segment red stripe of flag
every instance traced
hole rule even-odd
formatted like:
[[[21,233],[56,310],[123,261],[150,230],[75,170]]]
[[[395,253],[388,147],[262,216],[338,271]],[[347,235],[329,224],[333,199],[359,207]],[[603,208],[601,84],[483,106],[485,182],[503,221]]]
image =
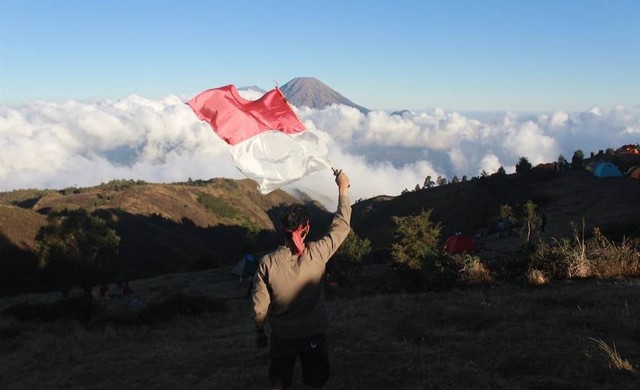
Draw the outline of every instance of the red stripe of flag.
[[[271,130],[276,130],[286,134],[292,134],[301,132],[305,130],[304,126],[290,107],[283,94],[277,87],[271,90],[255,101],[243,99],[233,85],[228,85],[223,87],[207,90],[197,95],[187,103],[201,120],[206,121],[219,136],[230,145],[235,145],[260,133]]]

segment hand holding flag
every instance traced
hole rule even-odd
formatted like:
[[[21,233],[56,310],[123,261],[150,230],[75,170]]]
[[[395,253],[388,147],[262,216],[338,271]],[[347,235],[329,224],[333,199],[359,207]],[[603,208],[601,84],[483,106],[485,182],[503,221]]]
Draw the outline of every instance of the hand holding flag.
[[[242,98],[232,84],[222,87],[205,91],[197,95],[187,103],[199,118],[207,122],[218,135],[231,146],[231,152],[237,168],[246,176],[258,182],[260,192],[265,194],[319,170],[332,167],[327,157],[327,148],[315,135],[306,129],[288,103],[283,93],[277,87],[266,93],[257,101],[250,101]]]
[[[338,186],[340,195],[347,195],[348,191],[348,188],[350,188],[350,181],[348,177],[343,171],[344,170],[337,170],[332,168],[333,172],[336,177],[335,181]]]

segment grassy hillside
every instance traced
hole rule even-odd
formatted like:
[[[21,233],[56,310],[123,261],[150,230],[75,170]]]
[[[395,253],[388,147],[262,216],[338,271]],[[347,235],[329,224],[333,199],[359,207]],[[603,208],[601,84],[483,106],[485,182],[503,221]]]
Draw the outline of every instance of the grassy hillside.
[[[328,303],[331,325],[327,333],[331,366],[330,389],[635,389],[640,379],[638,373],[640,358],[638,280],[617,283],[589,281],[560,282],[537,288],[508,285],[433,293],[362,296],[352,299],[332,298]],[[133,315],[126,299],[110,299],[105,301],[108,312],[123,319],[118,323],[110,323],[105,316],[90,324],[70,320],[50,322],[22,322],[5,315],[0,316],[0,386],[4,389],[69,388],[96,389],[116,388],[143,389],[265,389],[268,361],[266,350],[255,350],[249,300],[242,297],[245,287],[227,275],[227,269],[194,273],[169,275],[133,282],[134,296],[149,306],[161,299],[167,302],[177,296],[185,307],[198,296],[218,300],[202,313],[194,310],[152,324],[139,324],[123,321]],[[302,389],[299,362],[295,368],[293,389]],[[0,307],[9,302],[0,299]]]
[[[46,214],[53,210],[84,208],[95,212],[106,220],[121,238],[120,252],[115,265],[121,279],[136,279],[172,272],[205,269],[233,264],[244,253],[268,250],[278,243],[277,220],[284,204],[305,202],[311,207],[314,224],[311,235],[321,233],[331,215],[312,200],[277,191],[265,196],[260,194],[252,180],[213,179],[208,181],[168,184],[155,184],[129,180],[116,180],[99,186],[87,188],[69,188],[58,191],[25,190],[0,193],[0,266],[3,271],[0,295],[15,291],[17,279],[23,291],[33,285],[35,238],[38,228],[44,224]],[[443,225],[442,241],[459,229],[471,235],[481,232],[489,239],[493,234],[501,205],[509,205],[517,214],[529,199],[538,206],[537,211],[546,217],[545,237],[550,238],[571,234],[571,222],[581,226],[584,220],[586,233],[596,226],[612,238],[640,236],[640,181],[627,178],[599,178],[584,170],[553,171],[533,169],[527,172],[508,175],[496,174],[469,181],[408,192],[396,197],[381,196],[357,202],[353,208],[352,228],[359,236],[370,239],[372,248],[381,263],[388,258],[388,249],[394,239],[392,216],[418,215],[422,210],[432,209],[431,219]],[[487,243],[489,248],[480,255],[489,263],[518,256],[519,240],[515,238]]]
[[[48,211],[79,206],[99,212],[122,237],[119,266],[131,274],[132,297],[98,297],[88,309],[84,301],[63,301],[57,293],[0,297],[0,389],[64,388],[102,389],[120,387],[139,389],[243,389],[264,388],[268,363],[267,350],[255,350],[250,300],[246,298],[247,284],[229,275],[231,254],[273,245],[278,239],[274,223],[283,203],[300,202],[281,191],[264,197],[256,193],[253,182],[218,179],[206,182],[163,185],[122,181],[89,189],[69,189],[58,192],[16,192],[0,194],[3,227],[2,246],[27,256],[34,241],[19,241],[20,233],[34,235]],[[354,279],[326,286],[331,325],[327,333],[332,370],[330,389],[635,389],[640,380],[640,310],[638,278],[550,280],[537,287],[524,282],[524,269],[519,269],[519,280],[450,284],[436,292],[415,288],[409,274],[394,272],[385,264],[366,264]],[[459,229],[469,233],[488,232],[486,248],[477,255],[496,273],[494,258],[502,258],[504,267],[516,268],[523,265],[520,237],[497,238],[491,233],[500,205],[509,204],[516,210],[531,199],[547,217],[546,239],[571,233],[570,223],[584,220],[587,227],[598,226],[611,235],[638,237],[640,181],[625,178],[599,179],[584,171],[533,171],[522,174],[489,176],[478,180],[361,201],[354,205],[353,228],[360,236],[370,238],[374,249],[387,248],[393,240],[392,216],[418,215],[422,209],[432,209],[432,218],[443,224],[445,235]],[[314,220],[326,223],[330,213],[314,207]],[[605,241],[613,255],[631,253],[638,260],[638,250],[620,251]],[[302,388],[297,364],[293,389]],[[471,275],[466,268],[453,273]]]
[[[638,236],[640,232],[640,181],[627,178],[599,178],[584,170],[559,172],[535,169],[525,173],[506,175],[497,174],[471,181],[409,192],[394,198],[376,198],[359,202],[354,205],[353,227],[359,234],[371,240],[374,247],[388,247],[392,243],[394,226],[391,217],[419,214],[421,210],[432,209],[431,220],[442,223],[444,239],[459,229],[470,235],[480,232],[493,233],[501,205],[509,205],[518,212],[529,199],[538,206],[537,211],[546,215],[547,221],[545,233],[547,237],[571,234],[571,222],[581,223],[584,218],[588,232],[594,225],[612,233]]]
[[[39,228],[45,223],[46,217],[42,215],[20,207],[3,204],[0,204],[0,234],[7,242],[11,242],[15,248],[23,250],[32,250],[35,246],[35,237]]]
[[[45,217],[30,210],[4,204],[0,204],[0,296],[26,290],[24,286],[33,286],[36,282],[35,270],[37,265],[37,259],[34,253],[35,243],[35,238],[39,228],[45,223]]]
[[[231,264],[246,252],[259,252],[278,244],[281,235],[276,231],[280,213],[285,205],[303,202],[280,190],[264,195],[259,193],[254,182],[250,180],[213,179],[208,181],[170,184],[156,184],[126,180],[118,180],[91,188],[69,188],[59,191],[44,191],[28,190],[0,193],[0,266],[5,272],[0,279],[13,279],[12,269],[20,265],[22,274],[28,267],[31,274],[35,273],[34,263],[35,239],[38,229],[46,223],[46,216],[49,212],[67,209],[83,208],[96,213],[106,220],[121,238],[120,250],[115,266],[120,279],[133,279],[174,272],[209,268]],[[308,202],[317,227],[316,234],[331,215],[315,203]],[[0,294],[14,291],[0,287]],[[21,287],[29,291],[31,280]]]

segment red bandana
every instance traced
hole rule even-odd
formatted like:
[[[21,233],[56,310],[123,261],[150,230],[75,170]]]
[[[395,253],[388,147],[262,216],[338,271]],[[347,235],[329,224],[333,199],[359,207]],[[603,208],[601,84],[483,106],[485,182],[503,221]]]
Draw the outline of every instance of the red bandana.
[[[292,241],[296,249],[298,257],[303,254],[305,248],[304,241],[310,229],[309,221],[305,225],[301,225],[293,231],[287,230],[284,231],[290,232]]]

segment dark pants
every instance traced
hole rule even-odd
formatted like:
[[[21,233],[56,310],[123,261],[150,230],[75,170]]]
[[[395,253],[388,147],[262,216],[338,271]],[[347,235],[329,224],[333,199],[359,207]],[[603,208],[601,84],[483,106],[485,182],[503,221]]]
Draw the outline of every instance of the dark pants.
[[[309,337],[294,339],[281,339],[272,333],[270,354],[271,362],[269,369],[269,375],[271,387],[276,388],[280,387],[284,389],[288,388],[291,384],[293,369],[297,357],[300,356],[304,384],[311,387],[322,388],[329,377],[329,367],[327,347],[327,343],[324,334],[321,334]]]

